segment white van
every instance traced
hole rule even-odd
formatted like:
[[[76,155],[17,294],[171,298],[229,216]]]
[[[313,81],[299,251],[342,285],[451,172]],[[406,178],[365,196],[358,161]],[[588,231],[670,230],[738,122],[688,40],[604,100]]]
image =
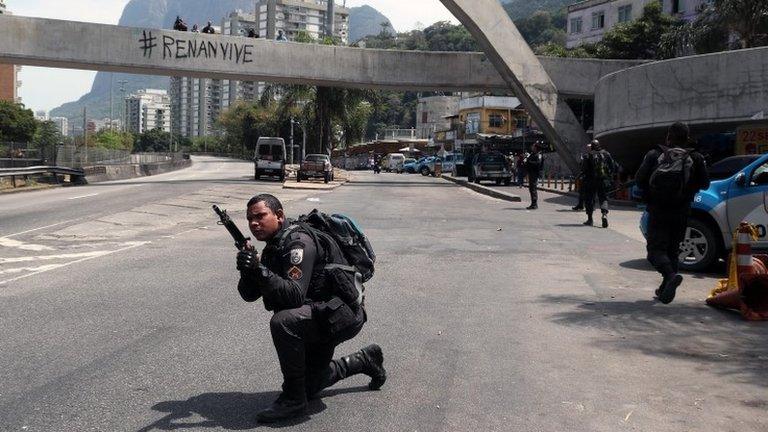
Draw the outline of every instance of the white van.
[[[277,137],[260,137],[256,145],[254,161],[255,165],[255,179],[260,180],[261,176],[277,176],[281,182],[285,182],[286,147],[284,139]]]
[[[400,153],[389,153],[385,158],[383,168],[385,171],[390,172],[394,171],[396,172],[401,170],[406,158],[404,154]]]

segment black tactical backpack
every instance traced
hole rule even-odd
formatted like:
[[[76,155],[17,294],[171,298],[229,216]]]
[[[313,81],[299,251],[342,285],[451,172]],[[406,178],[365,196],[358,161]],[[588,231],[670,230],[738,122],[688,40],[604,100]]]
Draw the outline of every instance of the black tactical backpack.
[[[656,166],[651,175],[649,180],[650,190],[653,195],[657,199],[667,202],[677,202],[684,197],[687,188],[690,182],[693,160],[690,155],[691,151],[686,149],[675,147],[670,148],[666,147],[662,147],[663,151],[659,157]]]
[[[326,261],[324,266],[326,282],[332,284],[334,294],[350,305],[362,304],[364,289],[363,283],[373,278],[376,256],[368,239],[359,227],[353,220],[346,216],[338,214],[329,215],[314,209],[311,213],[301,216],[296,221],[290,221],[293,227],[300,228],[312,237],[318,249],[322,251]]]

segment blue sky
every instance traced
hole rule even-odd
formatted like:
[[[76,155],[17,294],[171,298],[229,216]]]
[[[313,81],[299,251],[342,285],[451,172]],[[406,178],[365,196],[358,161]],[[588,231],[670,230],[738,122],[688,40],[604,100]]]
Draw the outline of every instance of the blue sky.
[[[23,67],[20,77],[22,81],[21,93],[22,101],[27,107],[36,110],[49,110],[66,102],[75,100],[90,90],[95,72],[31,67]],[[128,0],[5,0],[8,10],[17,15],[112,24],[117,24],[124,7]],[[447,20],[456,21],[438,0],[346,0],[346,4],[351,7],[367,4],[379,10],[390,18],[398,31],[406,31],[414,28],[420,24],[426,26],[438,21]],[[345,0],[336,0],[341,4]]]

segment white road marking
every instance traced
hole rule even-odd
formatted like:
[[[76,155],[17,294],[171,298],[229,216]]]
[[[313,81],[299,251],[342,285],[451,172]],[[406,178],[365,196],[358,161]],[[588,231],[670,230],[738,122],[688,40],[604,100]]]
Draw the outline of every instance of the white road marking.
[[[53,255],[35,256],[18,257],[4,258],[0,258],[0,264],[15,263],[38,261],[62,259],[80,258],[89,257],[96,257],[108,254],[110,251],[93,251],[91,252]]]
[[[71,219],[73,220],[68,220],[45,226],[28,230],[12,234],[5,236],[5,238],[7,238],[25,234],[36,231],[45,229],[64,224],[78,220],[79,219]]]
[[[33,251],[54,250],[53,248],[47,246],[41,245],[29,244],[16,240],[10,239],[6,237],[0,237],[0,247],[7,247]]]
[[[94,194],[90,194],[79,196],[68,198],[68,200],[72,200],[84,198],[91,197],[99,195],[99,193],[92,193]]]
[[[11,274],[26,272],[40,272],[47,271],[55,269],[62,267],[67,264],[51,264],[35,267],[21,267],[5,270],[0,271],[0,275],[4,275]]]
[[[93,259],[98,257],[86,257],[63,264],[59,264],[40,267],[31,273],[0,281],[0,286],[15,281],[39,274],[52,270]],[[131,242],[127,243],[129,246],[111,251],[98,256],[100,257],[128,250],[151,243],[148,240],[143,242]]]

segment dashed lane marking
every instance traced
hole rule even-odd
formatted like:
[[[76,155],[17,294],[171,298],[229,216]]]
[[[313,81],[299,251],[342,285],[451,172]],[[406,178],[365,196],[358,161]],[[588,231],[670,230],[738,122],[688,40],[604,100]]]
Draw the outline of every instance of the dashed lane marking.
[[[100,194],[98,193],[92,193],[94,194],[90,194],[67,198],[69,200],[73,200],[85,198],[97,196]]]

